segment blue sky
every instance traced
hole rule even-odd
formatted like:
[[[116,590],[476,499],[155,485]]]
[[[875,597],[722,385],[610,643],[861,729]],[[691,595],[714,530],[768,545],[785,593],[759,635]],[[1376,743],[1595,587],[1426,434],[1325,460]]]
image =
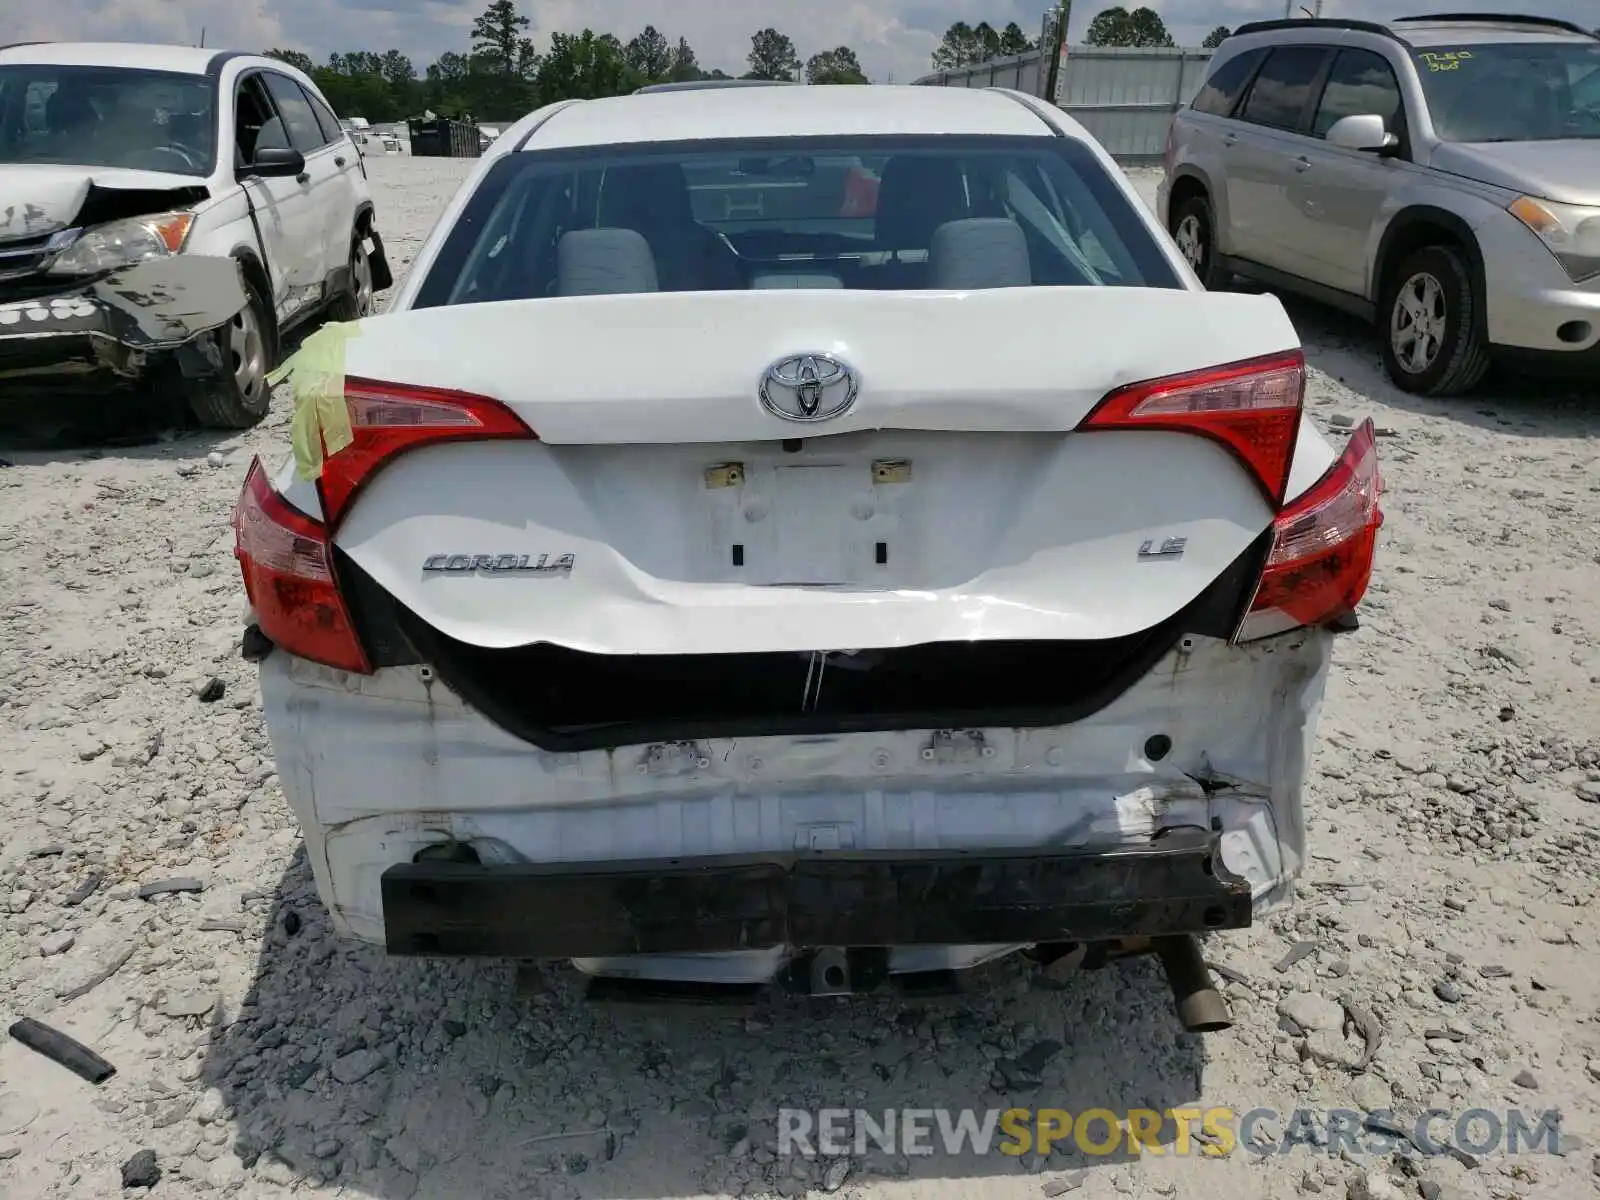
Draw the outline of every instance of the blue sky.
[[[929,56],[951,21],[1016,22],[1036,37],[1045,0],[743,0],[737,5],[709,0],[519,0],[541,46],[553,31],[575,32],[587,26],[626,38],[651,23],[671,37],[687,36],[705,66],[741,71],[752,32],[769,24],[792,36],[802,56],[842,43],[853,46],[874,82],[906,82],[928,70]],[[207,45],[246,49],[281,46],[305,50],[321,61],[333,50],[399,48],[422,67],[445,49],[466,49],[471,22],[486,0],[58,0],[30,6],[7,0],[5,41],[64,38],[198,42],[203,27]],[[1324,15],[1369,18],[1478,7],[1500,11],[1536,12],[1600,26],[1600,5],[1594,0],[1408,0],[1396,5],[1375,0],[1324,0]],[[1162,0],[1154,5],[1180,44],[1196,44],[1213,26],[1283,15],[1284,0]],[[1070,30],[1077,41],[1093,15],[1111,0],[1075,0]]]

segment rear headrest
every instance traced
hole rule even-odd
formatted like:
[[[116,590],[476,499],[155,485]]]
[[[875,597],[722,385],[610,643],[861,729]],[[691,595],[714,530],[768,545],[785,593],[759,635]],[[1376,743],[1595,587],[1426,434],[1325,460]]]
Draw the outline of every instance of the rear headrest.
[[[1032,281],[1030,260],[1025,237],[1019,225],[1009,218],[970,218],[945,223],[934,230],[929,251],[928,286],[933,289],[956,290],[1030,286]]]
[[[875,222],[876,240],[879,248],[896,250],[927,249],[933,232],[940,224],[969,216],[969,208],[966,183],[960,166],[953,158],[907,155],[891,158],[884,166],[880,179]]]
[[[557,271],[559,295],[566,296],[637,294],[659,291],[655,262],[649,245],[641,234],[631,229],[615,228],[597,228],[571,231],[563,235],[557,246]]]
[[[694,220],[687,179],[681,166],[672,162],[666,162],[608,169],[604,174],[599,204],[599,219],[607,226],[653,230]]]

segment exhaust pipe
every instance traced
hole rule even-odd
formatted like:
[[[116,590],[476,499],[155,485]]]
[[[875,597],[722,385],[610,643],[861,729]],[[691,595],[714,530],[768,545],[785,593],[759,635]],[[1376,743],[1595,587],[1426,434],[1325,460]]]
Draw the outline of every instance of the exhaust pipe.
[[[1225,1001],[1216,989],[1201,954],[1198,940],[1192,934],[1154,939],[1153,946],[1160,960],[1173,993],[1178,1016],[1185,1030],[1196,1033],[1217,1032],[1232,1028],[1231,1016]]]

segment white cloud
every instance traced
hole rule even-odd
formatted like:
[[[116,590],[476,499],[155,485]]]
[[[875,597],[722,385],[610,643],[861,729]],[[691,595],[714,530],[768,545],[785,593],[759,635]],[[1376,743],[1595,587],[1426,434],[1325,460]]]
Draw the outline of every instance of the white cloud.
[[[853,47],[873,80],[905,82],[925,73],[941,32],[953,21],[1018,22],[1030,36],[1036,35],[1047,0],[990,0],[976,8],[967,0],[746,0],[738,6],[705,0],[521,0],[539,44],[547,44],[552,31],[576,32],[586,27],[627,38],[652,23],[670,38],[687,37],[704,66],[742,73],[752,32],[770,25],[792,37],[802,57],[842,43]],[[196,43],[204,30],[207,45],[255,50],[275,46],[307,50],[320,60],[335,50],[397,48],[410,55],[420,69],[444,50],[467,48],[472,20],[486,0],[205,0],[58,0],[23,8],[20,0],[6,0],[5,40],[86,38]],[[1196,44],[1213,26],[1284,15],[1283,0],[1166,0],[1154,4],[1180,44]],[[1600,23],[1594,0],[1496,0],[1497,10],[1564,17],[1592,26]],[[1394,0],[1322,0],[1325,16],[1379,19],[1394,14]],[[1079,38],[1096,12],[1111,0],[1080,1],[1073,14],[1072,35]],[[1412,0],[1399,6],[1410,13],[1461,9],[1461,0]]]

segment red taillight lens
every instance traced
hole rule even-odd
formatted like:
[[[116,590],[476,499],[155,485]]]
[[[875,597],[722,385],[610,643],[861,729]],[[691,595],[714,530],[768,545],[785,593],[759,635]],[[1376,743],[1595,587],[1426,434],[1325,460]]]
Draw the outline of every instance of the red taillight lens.
[[[1275,510],[1282,504],[1299,429],[1306,375],[1303,354],[1297,351],[1122,387],[1108,395],[1080,425],[1079,429],[1149,429],[1198,434],[1222,444],[1250,470]]]
[[[336,528],[361,487],[384,465],[401,454],[422,445],[453,441],[511,438],[532,439],[537,436],[513,411],[494,399],[456,391],[401,385],[350,377],[344,384],[353,437],[351,444],[330,455],[324,461],[318,487],[328,530]]]
[[[334,578],[326,527],[288,504],[272,487],[258,458],[251,465],[233,517],[237,552],[247,593],[262,632],[275,644],[293,655],[344,670],[366,674],[372,672]]]
[[[1257,591],[1235,640],[1248,640],[1278,633],[1300,626],[1325,623],[1353,612],[1370,582],[1376,538],[1383,519],[1379,503],[1382,488],[1373,423],[1369,419],[1355,432],[1343,454],[1310,490],[1282,511],[1273,523],[1273,542]]]

